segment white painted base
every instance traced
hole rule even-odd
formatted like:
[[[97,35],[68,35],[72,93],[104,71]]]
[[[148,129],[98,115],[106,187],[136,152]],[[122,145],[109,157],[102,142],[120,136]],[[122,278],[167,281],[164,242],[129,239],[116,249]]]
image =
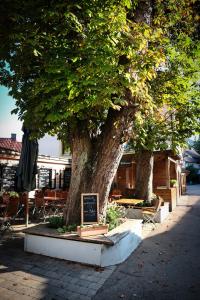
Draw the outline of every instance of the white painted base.
[[[159,211],[155,220],[158,223],[162,223],[169,214],[169,203],[167,202],[165,202],[163,206],[160,207],[160,211]],[[127,208],[126,211],[126,217],[130,219],[142,219],[142,209]]]
[[[127,259],[132,252],[137,248],[140,243],[142,239],[142,221],[141,219],[135,220],[131,220],[129,219],[123,224],[119,226],[113,230],[109,232],[106,236],[114,242],[113,246],[109,247],[106,245],[102,248],[101,261],[101,266],[105,266],[114,265],[122,262]]]
[[[105,235],[110,240],[113,242],[113,245],[107,245],[109,244],[90,242],[84,241],[84,239],[80,240],[59,239],[59,237],[47,236],[43,236],[29,233],[25,231],[25,237],[24,250],[30,252],[44,255],[48,256],[82,263],[99,266],[103,267],[113,265],[123,262],[138,246],[142,239],[142,220],[127,220],[127,221]]]
[[[169,214],[169,202],[164,202],[164,203],[163,207],[162,205],[159,212],[155,220],[157,223],[161,223],[166,219]]]

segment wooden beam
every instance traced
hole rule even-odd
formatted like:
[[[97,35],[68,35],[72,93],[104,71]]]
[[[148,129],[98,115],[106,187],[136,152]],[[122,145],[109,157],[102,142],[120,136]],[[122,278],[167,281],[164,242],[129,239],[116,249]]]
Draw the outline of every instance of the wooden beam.
[[[169,157],[168,156],[168,160],[169,160],[174,163],[177,164],[177,161]]]
[[[167,188],[170,188],[170,161],[168,156],[166,166],[166,184]]]

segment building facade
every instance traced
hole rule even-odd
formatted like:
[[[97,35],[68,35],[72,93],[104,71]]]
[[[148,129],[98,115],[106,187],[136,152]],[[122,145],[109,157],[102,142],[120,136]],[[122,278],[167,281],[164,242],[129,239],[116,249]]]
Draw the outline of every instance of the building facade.
[[[71,160],[70,156],[60,157],[55,157],[47,155],[39,155],[38,158],[37,165],[38,171],[36,177],[36,188],[39,189],[46,187],[54,189],[67,189],[69,188],[71,172]],[[10,138],[0,138],[0,191],[12,191],[16,190],[16,178],[22,144],[21,142],[17,142],[15,135]]]

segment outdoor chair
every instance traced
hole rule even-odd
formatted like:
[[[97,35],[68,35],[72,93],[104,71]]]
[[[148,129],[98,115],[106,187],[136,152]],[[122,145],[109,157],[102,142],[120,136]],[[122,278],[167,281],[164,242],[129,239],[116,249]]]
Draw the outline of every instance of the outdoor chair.
[[[59,201],[58,203],[54,203],[52,207],[53,211],[54,216],[55,215],[58,215],[63,214],[63,211],[65,207],[65,201]]]
[[[51,190],[49,189],[45,189],[44,194],[44,196],[48,196],[49,194],[50,192],[51,194]]]
[[[161,197],[160,197],[155,201],[155,205],[154,207],[150,207],[144,208],[142,210],[143,219],[144,223],[148,224],[149,223],[153,224],[154,227],[156,227],[156,217],[157,217],[160,210],[160,208],[162,201],[163,201]]]
[[[43,197],[44,196],[43,191],[39,190],[38,189],[35,193],[35,197]]]
[[[25,193],[22,193],[19,198],[19,205],[17,215],[19,217],[23,217],[24,215],[26,203],[26,197],[27,197]]]
[[[38,197],[36,196],[35,198],[33,212],[33,216],[36,217],[37,220],[43,219],[45,223],[45,221],[48,215],[48,209],[49,207],[47,203],[45,203],[44,197]]]
[[[68,196],[68,191],[62,191],[62,195],[61,195],[66,201]]]
[[[110,197],[111,195],[112,200],[116,200],[121,198],[122,196],[122,191],[119,189],[113,189],[113,192],[112,190]]]
[[[27,193],[23,192],[25,193],[20,194],[19,201],[19,205],[17,214],[17,218],[25,218],[26,210],[27,200],[28,200],[28,204],[29,212],[31,215],[32,213],[31,214],[32,204],[27,198],[28,197]]]
[[[48,190],[47,192],[47,196],[50,197],[55,197],[56,195],[56,194],[55,190]]]
[[[3,217],[0,218],[1,225],[0,230],[3,231],[9,230],[13,231],[12,225],[12,222],[14,222],[17,215],[19,204],[19,198],[14,198],[10,197],[10,200],[8,204],[7,203],[7,208],[5,210]]]
[[[5,202],[4,204],[1,198],[0,205],[0,217],[3,217],[6,209],[8,205],[8,203],[6,204]]]
[[[5,192],[4,192],[2,196],[2,201],[4,204],[8,204],[10,199],[10,197],[9,193]]]
[[[62,197],[62,191],[56,191],[56,197]]]

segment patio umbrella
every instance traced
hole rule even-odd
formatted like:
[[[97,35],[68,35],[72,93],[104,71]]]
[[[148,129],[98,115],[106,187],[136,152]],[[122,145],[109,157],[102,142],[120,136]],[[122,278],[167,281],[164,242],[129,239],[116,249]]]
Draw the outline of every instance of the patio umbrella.
[[[30,139],[30,135],[31,131],[23,126],[22,130],[24,131],[22,142],[22,147],[17,174],[17,190],[20,192],[27,192],[26,211],[26,224],[28,227],[28,192],[34,189],[35,187],[35,178],[37,171],[37,166],[38,148],[38,144],[37,140],[32,140]]]

